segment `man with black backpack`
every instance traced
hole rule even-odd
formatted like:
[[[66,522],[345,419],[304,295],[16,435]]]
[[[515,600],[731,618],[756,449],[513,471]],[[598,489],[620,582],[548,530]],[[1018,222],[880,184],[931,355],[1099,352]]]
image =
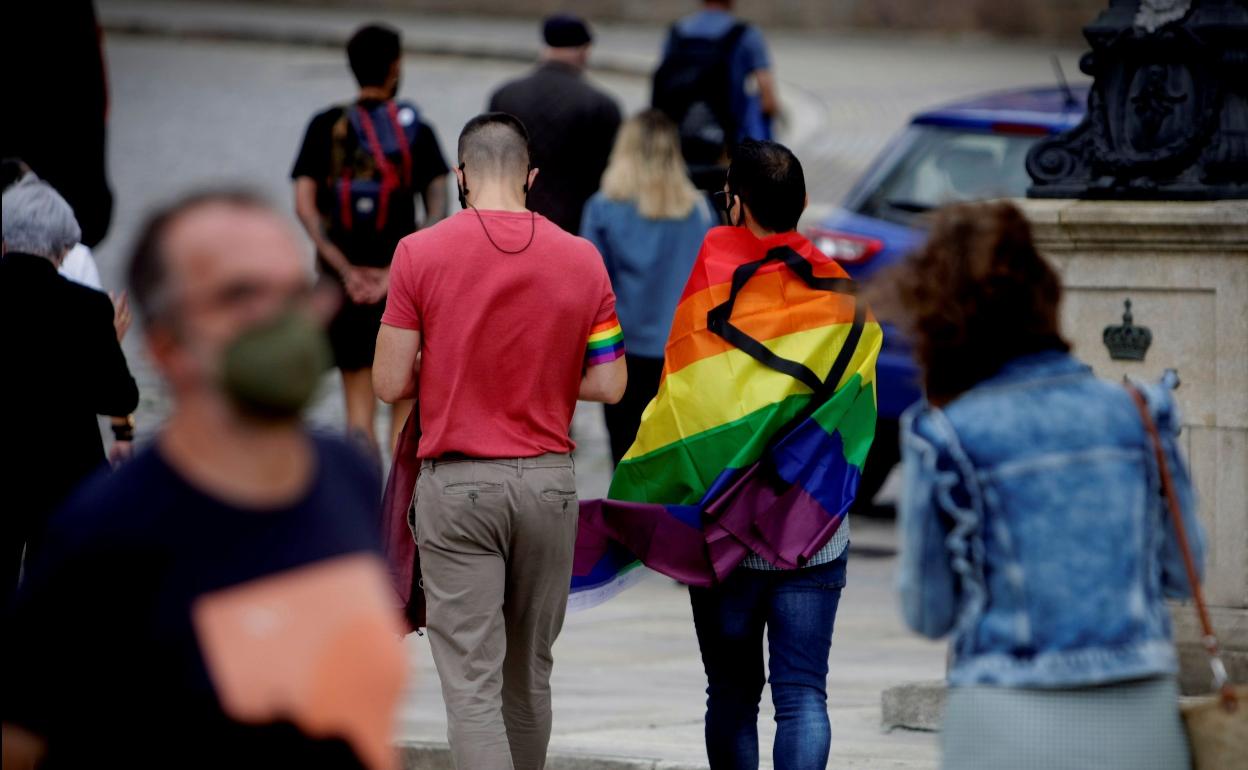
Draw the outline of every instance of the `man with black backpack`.
[[[772,120],[780,108],[767,45],[759,28],[739,20],[732,12],[732,0],[705,0],[702,10],[673,23],[665,46],[663,59],[653,78],[652,106],[665,112],[679,126],[683,152],[696,186],[711,193],[723,188],[729,150],[744,139],[768,140],[772,138]]]
[[[329,108],[315,116],[309,125],[293,171],[297,215],[315,245],[319,270],[343,289],[343,306],[328,328],[335,361],[343,376],[348,432],[375,452],[374,420],[377,400],[372,389],[371,371],[376,340],[388,290],[390,263],[399,240],[417,229],[415,196],[423,197],[426,227],[445,216],[448,167],[433,131],[414,104],[396,99],[400,77],[401,41],[398,31],[382,25],[368,25],[357,31],[346,45],[349,63],[360,89],[354,102]],[[412,403],[395,404],[390,438],[392,447]]]

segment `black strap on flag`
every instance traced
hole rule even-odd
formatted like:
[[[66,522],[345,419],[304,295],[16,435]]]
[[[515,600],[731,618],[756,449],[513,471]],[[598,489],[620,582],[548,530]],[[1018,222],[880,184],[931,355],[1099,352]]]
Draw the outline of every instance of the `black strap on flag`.
[[[741,265],[734,270],[729,297],[725,302],[710,309],[707,315],[707,329],[765,366],[797,379],[813,391],[813,398],[799,417],[803,419],[833,396],[852,359],[862,334],[866,313],[864,305],[856,300],[857,285],[852,279],[815,276],[813,265],[789,246],[778,246],[768,251],[762,259]],[[763,265],[772,261],[781,261],[809,287],[818,290],[848,294],[855,297],[854,317],[848,334],[826,378],[821,380],[816,373],[802,363],[781,357],[757,340],[745,333],[731,322],[732,312],[739,293]]]

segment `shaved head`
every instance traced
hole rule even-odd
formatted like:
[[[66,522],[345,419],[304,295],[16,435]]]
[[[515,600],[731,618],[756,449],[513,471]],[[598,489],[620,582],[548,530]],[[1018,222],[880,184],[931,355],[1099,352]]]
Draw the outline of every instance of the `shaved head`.
[[[520,121],[512,115],[497,112],[479,115],[468,122],[461,133],[458,145],[458,154],[460,162],[467,171],[473,174],[497,179],[524,178],[530,169],[530,158],[527,132]]]

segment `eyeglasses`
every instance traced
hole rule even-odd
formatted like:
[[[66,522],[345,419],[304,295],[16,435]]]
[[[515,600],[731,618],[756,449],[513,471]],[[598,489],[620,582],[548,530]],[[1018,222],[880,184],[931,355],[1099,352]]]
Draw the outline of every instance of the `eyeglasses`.
[[[306,305],[314,294],[314,287],[310,282],[292,286],[273,285],[250,280],[238,280],[229,282],[207,294],[179,297],[168,291],[159,294],[153,303],[155,313],[165,312],[176,303],[182,310],[199,311],[253,312],[258,308],[281,306],[296,307]]]
[[[730,213],[732,205],[732,194],[727,191],[722,190],[712,193],[712,199],[716,209],[726,214]]]

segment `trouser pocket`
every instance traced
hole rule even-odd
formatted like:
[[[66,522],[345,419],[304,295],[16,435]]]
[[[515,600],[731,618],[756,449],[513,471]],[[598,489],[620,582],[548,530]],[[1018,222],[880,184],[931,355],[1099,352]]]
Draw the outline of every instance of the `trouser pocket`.
[[[543,502],[555,504],[559,506],[561,510],[566,511],[573,507],[578,501],[576,489],[549,488],[541,491],[540,497]]]
[[[465,482],[457,482],[446,484],[442,489],[442,495],[450,497],[465,497],[474,505],[483,496],[503,495],[504,491],[504,485],[498,482],[476,481],[469,481]]]

